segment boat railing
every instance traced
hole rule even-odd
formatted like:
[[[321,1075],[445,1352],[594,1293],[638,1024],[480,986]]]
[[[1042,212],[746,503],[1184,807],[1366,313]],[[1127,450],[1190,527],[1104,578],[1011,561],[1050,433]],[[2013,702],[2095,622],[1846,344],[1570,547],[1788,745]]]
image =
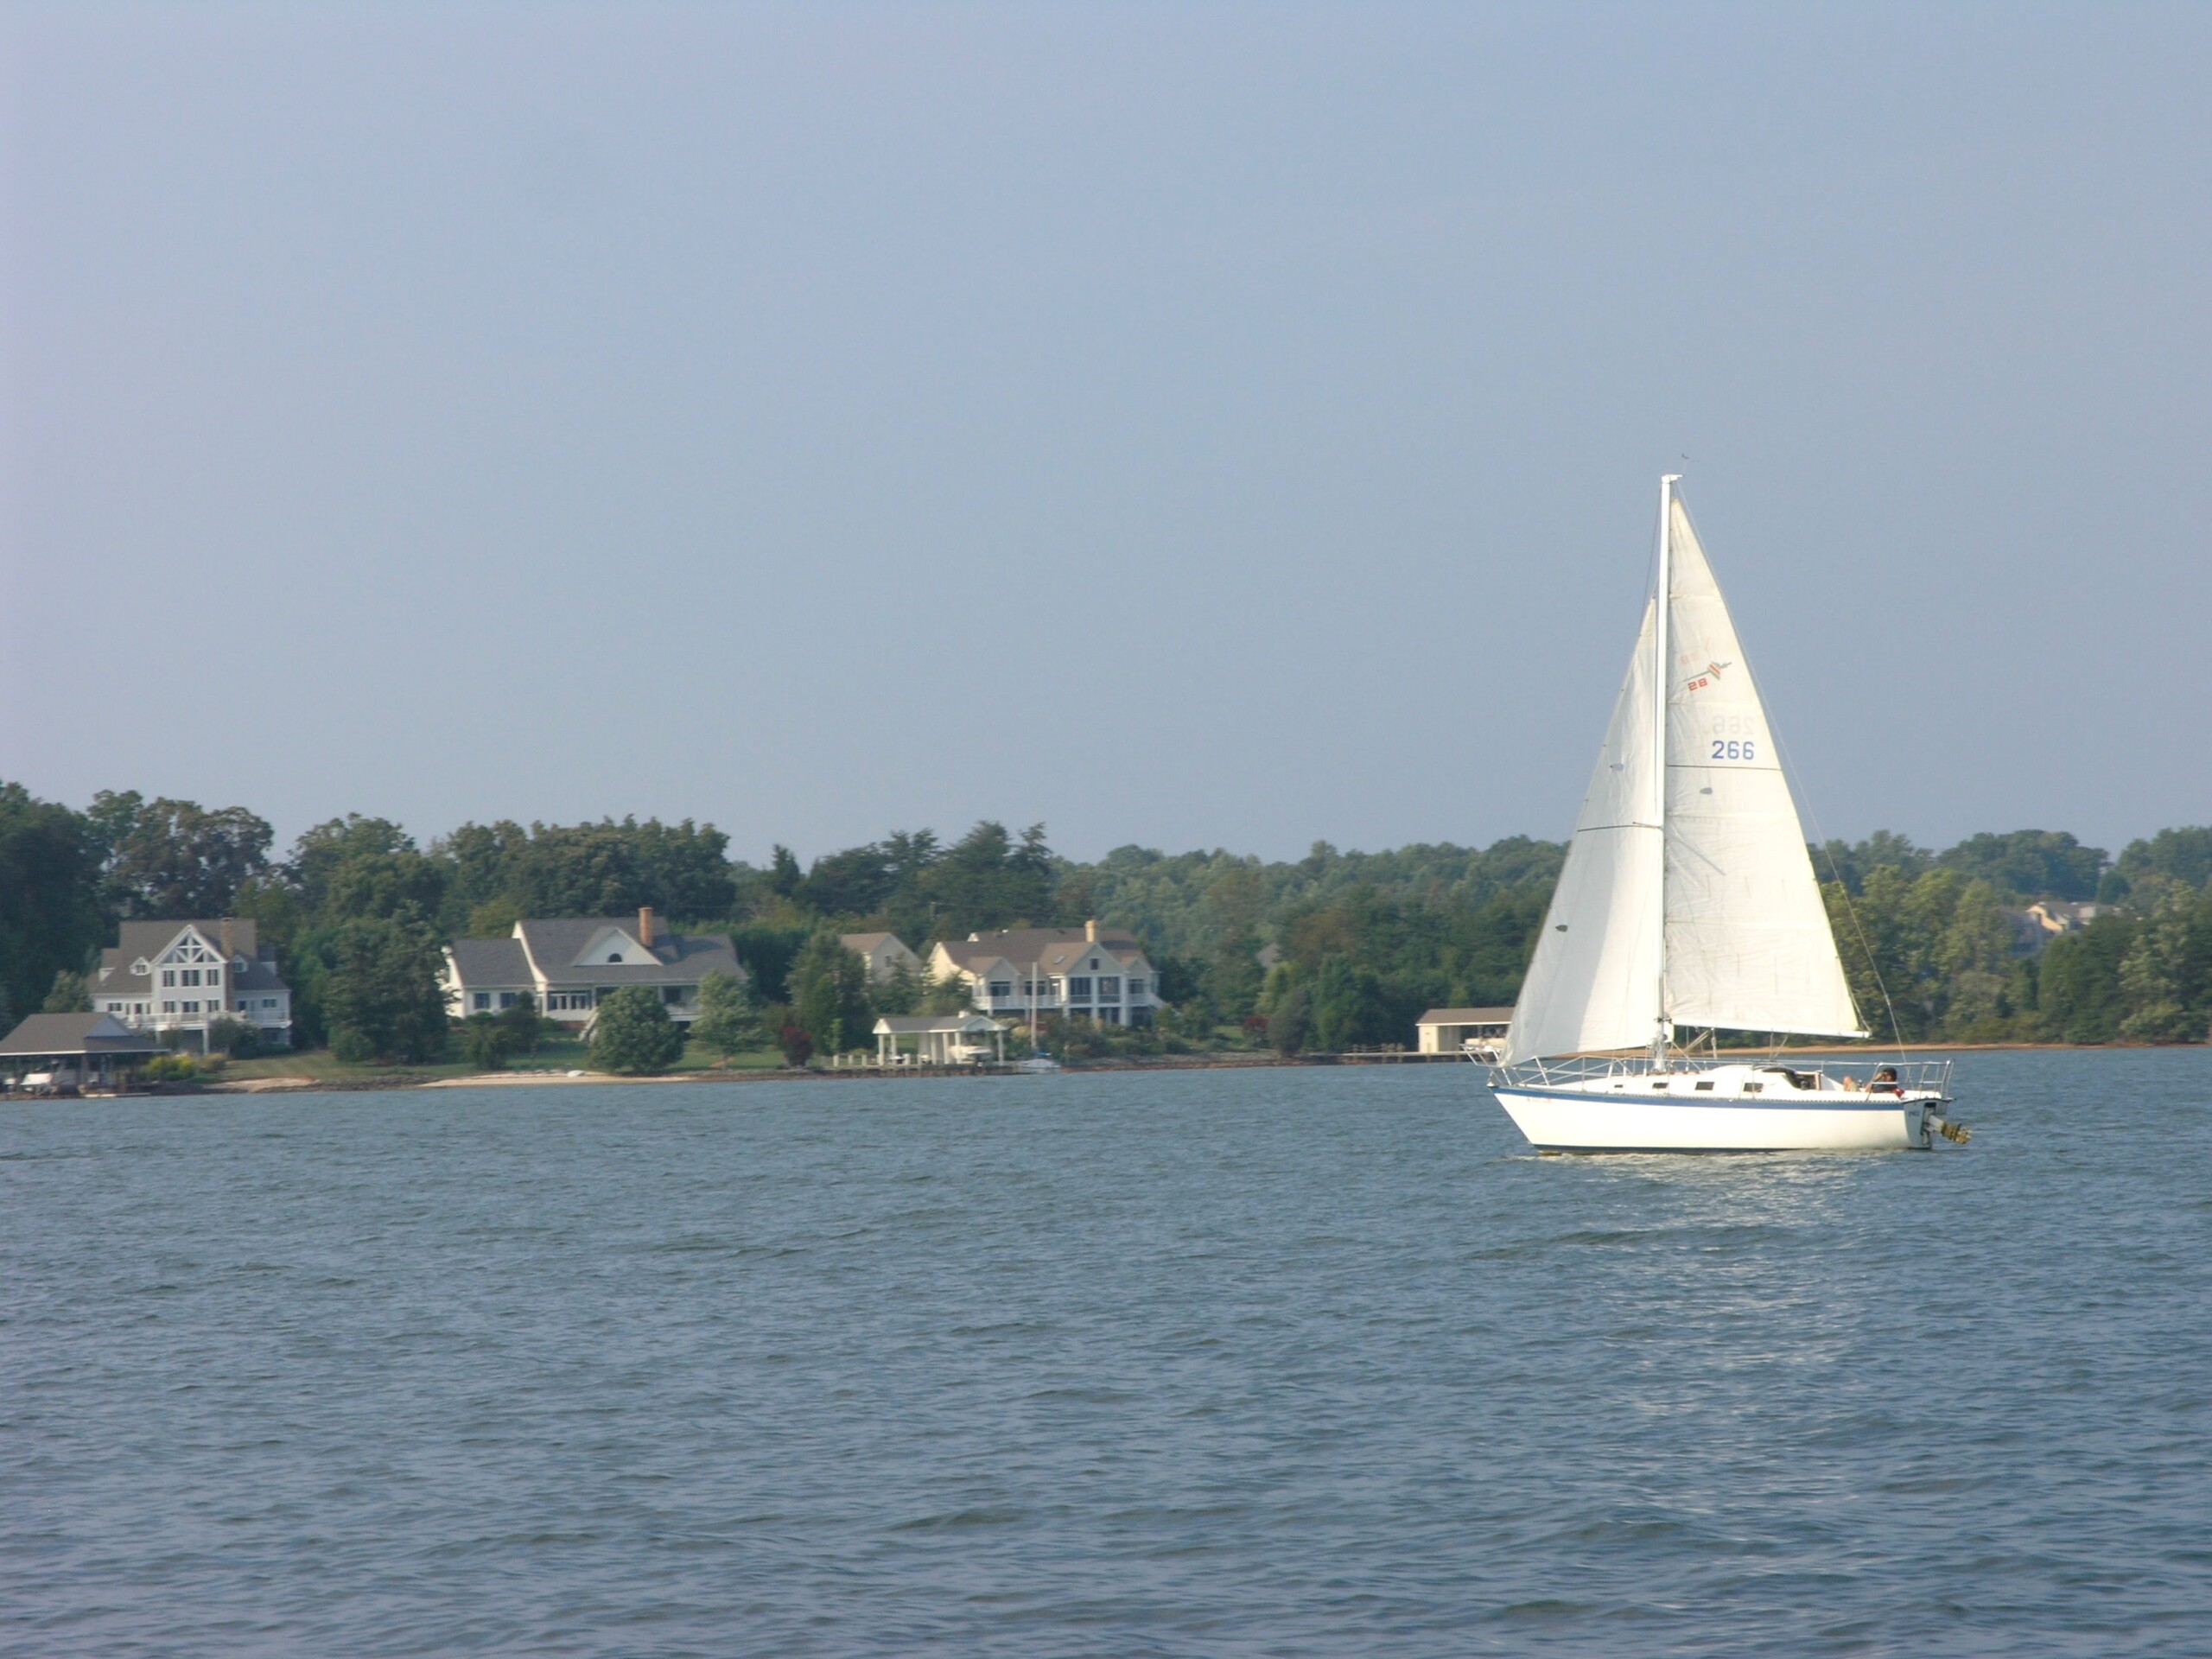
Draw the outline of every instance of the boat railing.
[[[1700,1070],[1717,1065],[1739,1065],[1827,1078],[1853,1090],[1884,1089],[1893,1084],[1902,1094],[1931,1094],[1948,1099],[1953,1061],[1947,1058],[1916,1059],[1884,1058],[1873,1053],[1800,1058],[1764,1052],[1718,1052],[1689,1062],[1674,1061],[1669,1070]],[[1538,1087],[1563,1087],[1618,1077],[1640,1077],[1650,1075],[1654,1068],[1649,1055],[1589,1055],[1490,1065],[1491,1083]]]

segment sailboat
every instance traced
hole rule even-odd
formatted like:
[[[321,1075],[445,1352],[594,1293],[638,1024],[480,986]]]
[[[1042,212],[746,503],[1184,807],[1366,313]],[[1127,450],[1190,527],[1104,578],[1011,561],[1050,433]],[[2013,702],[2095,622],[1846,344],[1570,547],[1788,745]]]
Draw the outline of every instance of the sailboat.
[[[1491,1072],[1491,1090],[1530,1143],[1543,1152],[1864,1150],[1927,1147],[1933,1134],[1965,1137],[1938,1112],[1948,1101],[1948,1061],[1783,1065],[1779,1053],[1724,1064],[1713,1039],[1719,1031],[1857,1039],[1868,1035],[1855,1008],[1767,718],[1728,611],[1676,487],[1679,474],[1662,479],[1657,579],[1502,1052]],[[1702,1060],[1675,1044],[1685,1027],[1707,1049]]]

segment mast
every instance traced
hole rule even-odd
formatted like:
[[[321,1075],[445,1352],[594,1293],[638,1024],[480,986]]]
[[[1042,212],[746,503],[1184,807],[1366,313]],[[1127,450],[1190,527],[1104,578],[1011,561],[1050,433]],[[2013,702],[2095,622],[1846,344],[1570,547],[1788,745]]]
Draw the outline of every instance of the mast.
[[[1657,947],[1656,1019],[1652,1046],[1655,1066],[1664,1067],[1672,1033],[1666,995],[1665,876],[1667,821],[1667,746],[1670,671],[1669,613],[1671,582],[1671,508],[1673,487],[1681,475],[1666,474],[1661,480],[1661,506],[1655,616],[1653,757],[1653,823],[1658,827],[1661,873],[1658,887],[1661,911]]]

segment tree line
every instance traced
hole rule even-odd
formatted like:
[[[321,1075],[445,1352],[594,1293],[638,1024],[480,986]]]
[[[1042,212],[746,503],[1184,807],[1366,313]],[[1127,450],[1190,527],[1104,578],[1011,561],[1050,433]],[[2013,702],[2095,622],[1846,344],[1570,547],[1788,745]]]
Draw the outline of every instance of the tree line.
[[[446,938],[502,936],[523,916],[624,915],[650,905],[674,928],[729,933],[751,982],[707,1033],[817,1052],[862,1045],[878,1014],[951,1007],[958,992],[914,975],[870,986],[839,932],[889,930],[926,957],[931,942],[1014,925],[1074,926],[1094,916],[1144,940],[1173,1014],[1164,1023],[1169,1041],[1247,1040],[1330,1050],[1412,1040],[1414,1020],[1428,1006],[1506,1006],[1514,1001],[1565,853],[1562,844],[1512,836],[1480,849],[1437,843],[1366,854],[1317,842],[1304,860],[1270,861],[1219,850],[1172,855],[1127,845],[1090,864],[1056,855],[1042,827],[981,823],[956,840],[915,830],[802,861],[782,845],[760,867],[728,856],[728,837],[710,823],[628,819],[570,825],[467,823],[423,846],[393,821],[353,813],[312,827],[279,853],[270,825],[250,810],[104,791],[80,810],[0,784],[0,1014],[7,1021],[54,1001],[81,1006],[84,980],[121,920],[251,916],[294,988],[296,1039],[354,1057],[419,1060],[446,1050],[452,1033],[435,982]],[[2200,1041],[2212,1025],[2212,828],[2167,829],[2111,856],[2060,831],[1986,834],[1934,851],[1891,832],[1813,849],[1851,985],[1870,1027],[1913,1040]],[[2087,925],[2043,941],[2019,914],[2036,899],[2104,906]]]

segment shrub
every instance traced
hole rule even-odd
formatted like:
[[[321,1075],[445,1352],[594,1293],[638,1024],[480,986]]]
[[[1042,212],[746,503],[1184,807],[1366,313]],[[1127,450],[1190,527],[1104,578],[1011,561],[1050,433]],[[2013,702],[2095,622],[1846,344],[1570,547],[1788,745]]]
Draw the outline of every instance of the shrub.
[[[503,1068],[514,1046],[514,1034],[510,1024],[491,1013],[480,1013],[469,1016],[460,1027],[462,1052],[468,1063],[480,1071],[494,1071]]]
[[[1268,1041],[1276,1052],[1287,1058],[1295,1056],[1302,1050],[1309,1034],[1311,1020],[1310,1001],[1305,988],[1296,985],[1278,998],[1268,1024]]]
[[[599,1003],[589,1052],[592,1065],[601,1070],[632,1074],[649,1074],[664,1071],[682,1056],[684,1036],[669,1015],[658,989],[650,986],[630,986],[616,991]]]
[[[207,1032],[207,1046],[210,1052],[219,1051],[234,1058],[251,1058],[261,1052],[261,1036],[257,1028],[249,1021],[225,1016],[212,1021]]]

